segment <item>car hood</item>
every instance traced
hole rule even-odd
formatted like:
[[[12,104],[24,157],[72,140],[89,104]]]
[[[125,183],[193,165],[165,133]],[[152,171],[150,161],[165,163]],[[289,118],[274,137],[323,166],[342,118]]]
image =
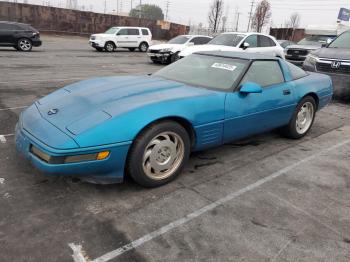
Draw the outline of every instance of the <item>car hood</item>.
[[[111,36],[111,34],[107,34],[102,33],[98,34],[94,34],[90,36],[92,37],[93,36],[97,38],[99,37],[102,38],[107,38]]]
[[[193,87],[177,82],[164,79],[152,76],[128,76],[124,77],[115,77],[97,78],[76,83],[65,87],[37,101],[36,105],[39,110],[42,117],[62,131],[69,134],[77,135],[110,119],[122,115],[135,109],[146,105],[179,99],[204,96],[218,92],[205,89]]]
[[[350,60],[350,49],[332,48],[321,48],[311,53],[319,57],[324,58],[334,59],[345,60]]]
[[[311,45],[291,45],[286,48],[287,49],[301,49],[312,50],[316,50],[320,48],[321,48],[321,46]]]
[[[189,47],[182,51],[179,55],[182,56],[187,56],[191,54],[196,52],[207,51],[239,51],[243,50],[237,47],[221,45],[213,45],[207,44],[205,45],[200,45]]]
[[[179,48],[184,47],[184,45],[178,44],[168,44],[164,43],[166,44],[160,44],[151,46],[149,49],[152,50],[159,50],[168,48],[175,49],[181,49]]]

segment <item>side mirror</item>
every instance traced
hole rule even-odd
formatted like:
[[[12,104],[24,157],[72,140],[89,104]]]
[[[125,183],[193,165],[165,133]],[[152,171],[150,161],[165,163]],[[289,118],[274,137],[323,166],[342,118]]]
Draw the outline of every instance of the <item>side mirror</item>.
[[[328,44],[326,43],[322,43],[321,47],[323,48],[328,46]]]
[[[190,46],[194,46],[195,45],[194,42],[190,42],[186,45]]]
[[[246,42],[244,42],[241,47],[242,47],[243,50],[245,50],[250,47],[250,44]]]
[[[263,89],[262,88],[259,84],[251,82],[246,82],[240,86],[240,90],[239,92],[244,94],[255,93],[262,93]]]

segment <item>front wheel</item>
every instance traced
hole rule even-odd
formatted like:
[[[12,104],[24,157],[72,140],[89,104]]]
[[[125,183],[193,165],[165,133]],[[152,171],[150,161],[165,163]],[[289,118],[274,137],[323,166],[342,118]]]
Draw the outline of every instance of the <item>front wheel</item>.
[[[27,52],[31,51],[32,47],[32,43],[29,39],[25,38],[21,38],[20,40],[19,38],[17,45],[17,49],[20,51]]]
[[[106,43],[104,49],[108,52],[112,52],[114,51],[116,47],[114,43],[109,41],[109,42]]]
[[[308,133],[312,126],[315,118],[316,110],[316,103],[314,98],[310,96],[305,96],[299,103],[297,107],[289,124],[282,128],[282,132],[288,137],[291,138],[296,139],[300,138],[304,136]]]
[[[139,46],[140,53],[141,52],[147,52],[149,46],[148,45],[146,42],[142,42]]]
[[[163,121],[151,125],[141,132],[141,133],[135,140],[128,155],[126,169],[128,174],[132,177],[134,181],[143,186],[148,187],[156,187],[168,183],[177,177],[181,172],[189,157],[190,151],[190,139],[188,133],[182,126],[175,122],[171,121]]]
[[[170,63],[171,63],[175,62],[179,60],[179,52],[175,52],[177,53],[172,54],[170,58]]]

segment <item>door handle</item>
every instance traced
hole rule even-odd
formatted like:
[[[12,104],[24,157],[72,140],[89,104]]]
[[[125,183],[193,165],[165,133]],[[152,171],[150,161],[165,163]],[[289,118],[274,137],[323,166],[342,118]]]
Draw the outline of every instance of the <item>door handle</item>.
[[[283,95],[290,95],[291,93],[292,92],[288,89],[284,90],[283,91]]]

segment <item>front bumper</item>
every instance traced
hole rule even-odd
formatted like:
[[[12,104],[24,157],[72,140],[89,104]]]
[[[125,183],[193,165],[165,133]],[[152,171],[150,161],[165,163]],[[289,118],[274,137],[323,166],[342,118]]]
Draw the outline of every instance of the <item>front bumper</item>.
[[[109,145],[100,146],[85,148],[80,148],[65,150],[52,148],[40,141],[23,128],[21,120],[16,126],[15,140],[17,150],[37,168],[45,174],[71,176],[77,176],[83,179],[97,181],[101,183],[115,183],[123,181],[125,164],[127,155],[131,142],[120,143]],[[33,146],[46,154],[58,158],[87,154],[92,154],[103,151],[109,151],[110,153],[107,159],[80,162],[55,164],[47,162],[31,152],[31,147]]]
[[[38,47],[42,45],[42,41],[39,39],[32,39],[32,44],[34,47]]]
[[[171,56],[172,56],[172,53],[171,52],[161,53],[156,53],[148,52],[147,54],[150,58],[152,61],[165,62],[169,61]]]
[[[89,43],[92,47],[97,48],[102,48],[104,47],[104,43],[100,41],[92,40],[90,40]]]
[[[306,56],[297,56],[299,57],[289,55],[285,55],[286,60],[291,63],[298,66],[302,66],[306,58]]]

